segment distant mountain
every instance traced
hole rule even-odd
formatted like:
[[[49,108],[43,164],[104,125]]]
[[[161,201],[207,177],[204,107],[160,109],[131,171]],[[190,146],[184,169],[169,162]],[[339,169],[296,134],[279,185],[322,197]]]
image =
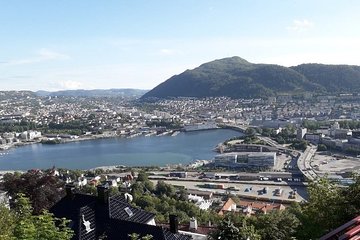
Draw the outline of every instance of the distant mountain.
[[[336,65],[304,64],[290,68],[282,66],[270,64],[253,64],[239,57],[232,57],[213,61],[202,65],[192,70],[188,70],[178,75],[173,76],[150,91],[143,95],[142,99],[150,98],[187,97],[227,96],[235,98],[263,97],[274,96],[278,94],[287,93],[291,94],[296,93],[308,92],[329,93],[345,91],[355,92],[360,90],[360,67],[356,66]]]
[[[78,96],[85,97],[120,97],[118,96],[125,97],[140,97],[148,91],[149,90],[131,89],[109,89],[105,90],[101,89],[96,89],[94,90],[68,90],[51,92],[47,91],[38,91],[35,93],[39,96],[69,96],[80,97]]]
[[[360,89],[360,66],[342,65],[335,65],[313,64],[303,64],[291,68],[303,75],[310,81],[325,87],[328,92],[358,92]]]

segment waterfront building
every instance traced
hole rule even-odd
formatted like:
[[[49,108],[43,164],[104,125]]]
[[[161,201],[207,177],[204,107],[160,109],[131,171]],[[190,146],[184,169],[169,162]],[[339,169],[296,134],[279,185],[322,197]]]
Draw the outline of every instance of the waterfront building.
[[[214,163],[215,167],[226,167],[237,168],[242,167],[240,168],[249,167],[264,167],[271,168],[275,166],[276,160],[276,152],[235,152],[231,153],[222,154],[215,156]]]

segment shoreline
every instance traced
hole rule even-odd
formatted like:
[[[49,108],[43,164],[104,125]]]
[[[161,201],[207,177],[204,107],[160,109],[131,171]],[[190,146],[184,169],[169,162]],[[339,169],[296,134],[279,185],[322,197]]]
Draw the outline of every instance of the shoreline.
[[[119,135],[115,133],[107,132],[97,135],[83,135],[73,139],[65,138],[61,138],[59,143],[54,143],[54,145],[59,144],[64,144],[74,142],[76,142],[94,140],[100,139],[117,138],[127,138],[130,136],[124,135]],[[48,138],[43,137],[40,139],[31,141],[23,142],[22,141],[9,144],[0,145],[0,153],[9,150],[13,148],[29,145],[42,143],[43,144],[48,144],[40,142],[43,140],[48,140]],[[207,129],[199,130],[202,131],[210,131],[222,129],[230,129],[228,128],[218,127],[220,128]],[[162,135],[174,136],[178,135],[181,131],[174,131],[171,135],[170,133]],[[139,135],[133,137],[146,136],[148,135],[146,135],[141,134]],[[190,132],[200,132],[198,131],[187,131]],[[153,136],[159,136],[157,135],[150,135]],[[233,130],[239,132],[239,131],[232,129]],[[50,142],[49,145],[51,144]]]
[[[72,139],[64,138],[58,139],[61,141],[57,143],[54,143],[54,145],[61,144],[84,141],[95,140],[100,139],[117,138],[121,138],[125,137],[125,136],[113,134],[103,134],[99,135],[93,135],[89,136],[83,135],[85,136],[80,136],[77,138]],[[2,147],[0,144],[0,153],[9,150],[13,148],[25,146],[35,144],[46,144],[51,145],[51,143],[43,143],[40,141],[44,140],[48,140],[48,138],[42,138],[37,140],[24,142],[17,142],[9,144],[4,144]]]
[[[125,135],[118,135],[113,132],[105,132],[105,133],[97,135],[90,135],[86,136],[86,135],[73,139],[61,139],[59,143],[54,144],[50,144],[48,145],[53,145],[71,143],[85,141],[101,139],[120,138],[126,138],[129,136]],[[0,154],[7,154],[6,151],[8,151],[14,148],[28,145],[37,144],[46,144],[46,143],[41,143],[41,141],[42,140],[49,139],[44,137],[39,139],[35,141],[21,142],[16,142],[11,144],[7,144],[2,146],[0,144]],[[79,170],[90,170],[99,168],[106,169],[116,169],[120,167],[120,165],[102,165],[102,166],[86,168]],[[0,174],[4,172],[23,172],[27,170],[21,169],[3,169],[5,170],[0,170]],[[193,161],[185,164],[184,166],[187,165],[192,165],[192,164],[197,161]],[[211,129],[205,131],[209,131],[220,130],[224,128],[220,128],[216,129]],[[173,134],[167,134],[167,137],[175,137],[171,135]],[[165,165],[163,166],[157,166],[159,167],[163,167],[164,168],[169,167]],[[140,166],[143,167],[155,167],[153,166]],[[177,135],[181,132],[176,132],[175,135]],[[213,151],[215,149],[209,149],[209,151]],[[126,167],[132,167],[130,166],[123,166]],[[144,135],[140,135],[144,137],[146,136]]]

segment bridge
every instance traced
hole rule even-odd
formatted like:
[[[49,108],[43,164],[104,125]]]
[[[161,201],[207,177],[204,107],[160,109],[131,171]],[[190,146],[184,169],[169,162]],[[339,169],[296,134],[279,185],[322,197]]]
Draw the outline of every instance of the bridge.
[[[232,129],[240,132],[245,133],[245,132],[249,126],[245,125],[229,124],[219,124],[219,127]]]

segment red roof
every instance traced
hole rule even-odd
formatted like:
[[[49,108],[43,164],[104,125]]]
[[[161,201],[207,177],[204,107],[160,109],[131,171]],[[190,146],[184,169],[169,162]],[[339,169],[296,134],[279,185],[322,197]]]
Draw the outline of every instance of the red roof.
[[[329,233],[321,237],[320,240],[360,240],[360,216],[359,216],[337,228]]]

